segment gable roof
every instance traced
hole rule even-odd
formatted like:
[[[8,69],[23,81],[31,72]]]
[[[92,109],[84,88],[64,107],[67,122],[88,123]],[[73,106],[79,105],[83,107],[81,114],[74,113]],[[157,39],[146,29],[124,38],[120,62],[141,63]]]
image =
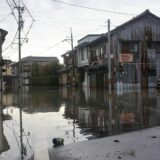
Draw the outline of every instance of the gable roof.
[[[158,23],[160,24],[160,17],[157,16],[152,13],[147,9],[148,10],[146,10],[140,14],[135,17],[134,17],[128,21],[116,27],[115,29],[111,30],[110,34],[112,35],[119,30],[120,30],[130,24],[133,23],[138,20],[145,17],[149,17],[153,19]],[[104,33],[106,34],[103,34],[98,38],[90,43],[88,44],[91,45],[92,45],[98,42],[100,42],[107,39],[108,33]]]
[[[152,18],[150,17],[154,18],[155,21],[160,24],[160,17],[159,17],[152,13],[147,9],[148,10],[146,10],[140,14],[135,17],[134,17],[130,20],[115,28],[113,31],[116,30],[120,29],[126,26],[127,25],[128,25],[142,18],[147,17],[149,17]]]

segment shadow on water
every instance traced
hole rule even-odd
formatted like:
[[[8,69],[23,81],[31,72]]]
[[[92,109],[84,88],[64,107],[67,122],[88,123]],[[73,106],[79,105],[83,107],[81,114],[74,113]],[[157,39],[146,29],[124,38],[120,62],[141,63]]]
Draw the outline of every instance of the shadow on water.
[[[3,97],[3,109],[1,106],[1,114],[2,110],[7,120],[3,121],[1,115],[0,128],[1,128],[0,137],[2,140],[0,146],[0,158],[15,156],[11,159],[26,159],[31,157],[34,153],[34,147],[36,143],[36,138],[40,132],[47,138],[48,147],[53,146],[52,141],[53,138],[60,137],[64,138],[64,144],[70,143],[74,143],[85,140],[109,136],[142,129],[160,125],[160,94],[156,89],[146,90],[135,90],[127,89],[119,92],[113,91],[109,94],[107,90],[101,89],[89,88],[74,89],[76,88],[61,88],[57,89],[50,87],[30,87],[26,86],[18,91],[15,89],[5,90]],[[44,141],[43,136],[38,139]]]

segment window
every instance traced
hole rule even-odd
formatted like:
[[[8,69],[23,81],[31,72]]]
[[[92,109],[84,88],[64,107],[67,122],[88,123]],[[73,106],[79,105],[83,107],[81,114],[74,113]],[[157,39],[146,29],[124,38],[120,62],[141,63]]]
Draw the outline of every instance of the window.
[[[85,59],[84,50],[85,49],[81,49],[80,52],[81,60],[83,61]]]
[[[134,42],[122,42],[121,45],[121,53],[138,53],[138,43]]]
[[[152,43],[151,46],[151,48],[156,50],[156,54],[160,54],[160,43]]]
[[[138,44],[136,43],[130,43],[130,52],[135,53],[139,52],[138,51]]]
[[[96,50],[95,49],[91,49],[90,51],[91,61],[94,61],[96,58]]]

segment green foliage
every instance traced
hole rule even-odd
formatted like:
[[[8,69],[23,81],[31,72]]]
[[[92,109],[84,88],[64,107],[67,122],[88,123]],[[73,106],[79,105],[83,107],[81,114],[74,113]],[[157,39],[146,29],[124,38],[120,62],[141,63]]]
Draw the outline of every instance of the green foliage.
[[[58,86],[59,84],[59,74],[58,72],[63,66],[56,61],[54,62],[49,64],[43,65],[37,64],[39,63],[34,63],[32,66],[32,84],[35,85],[51,85]]]

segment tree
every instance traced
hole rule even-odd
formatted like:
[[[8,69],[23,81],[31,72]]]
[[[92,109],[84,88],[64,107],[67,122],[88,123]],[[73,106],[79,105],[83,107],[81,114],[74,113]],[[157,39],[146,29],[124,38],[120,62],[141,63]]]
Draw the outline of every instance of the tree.
[[[50,63],[51,64],[42,65],[35,63],[32,65],[32,84],[35,85],[51,85],[58,86],[59,84],[59,75],[58,71],[64,66],[58,62],[57,61]]]

